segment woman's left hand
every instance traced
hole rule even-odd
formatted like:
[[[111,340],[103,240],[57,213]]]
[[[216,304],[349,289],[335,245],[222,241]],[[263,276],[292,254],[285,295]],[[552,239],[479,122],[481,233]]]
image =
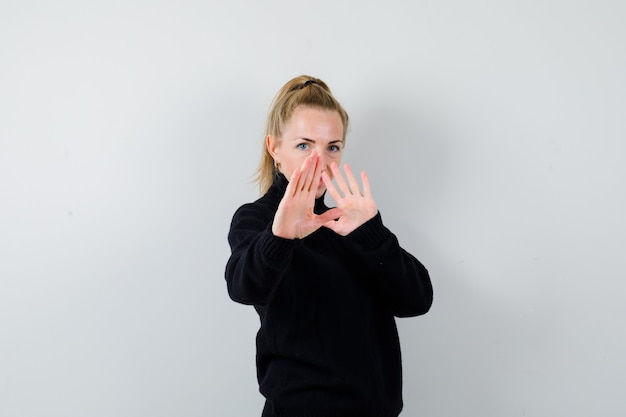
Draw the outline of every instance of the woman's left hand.
[[[338,208],[343,211],[343,215],[336,220],[331,221],[323,225],[343,236],[347,235],[369,220],[376,216],[378,210],[370,189],[370,185],[365,171],[361,172],[361,179],[363,186],[363,192],[360,191],[359,185],[349,165],[344,163],[344,170],[348,181],[347,184],[336,163],[334,161],[330,167],[338,185],[339,191],[334,185],[327,172],[322,172],[322,177],[328,192],[336,203]]]

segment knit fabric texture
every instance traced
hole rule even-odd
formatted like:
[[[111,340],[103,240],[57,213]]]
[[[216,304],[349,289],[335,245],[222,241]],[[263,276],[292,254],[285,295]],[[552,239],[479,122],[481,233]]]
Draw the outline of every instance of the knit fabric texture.
[[[416,258],[400,247],[396,236],[383,225],[380,213],[348,235],[342,237],[324,226],[303,239],[285,239],[273,235],[271,230],[273,218],[289,181],[279,173],[269,191],[255,202],[243,205],[234,213],[228,238],[232,253],[227,263],[225,274],[229,295],[236,302],[254,306],[260,318],[260,328],[257,335],[257,373],[260,391],[266,399],[263,417],[397,417],[402,408],[402,375],[400,347],[395,318],[417,316],[426,313],[432,304],[433,292],[428,272]],[[328,209],[322,197],[315,201],[314,211],[319,214]]]

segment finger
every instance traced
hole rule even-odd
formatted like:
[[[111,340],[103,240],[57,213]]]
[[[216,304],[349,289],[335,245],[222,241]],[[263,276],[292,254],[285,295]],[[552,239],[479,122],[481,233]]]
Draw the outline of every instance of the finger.
[[[302,172],[300,168],[296,168],[292,174],[290,179],[286,188],[285,195],[291,197],[295,195],[298,185],[299,180]]]
[[[320,216],[319,220],[321,221],[321,225],[330,229],[336,232],[340,226],[338,221],[335,221],[343,214],[342,210],[335,208],[337,209],[332,209],[326,212]]]
[[[332,220],[333,221],[337,220],[339,218],[344,215],[344,211],[342,209],[335,207],[336,208],[329,209],[327,210],[323,213],[319,215],[320,219],[325,223],[326,223]]]
[[[324,171],[322,174],[322,178],[326,187],[327,191],[333,200],[336,202],[340,201],[342,197],[338,191],[337,190],[335,186],[327,172]]]
[[[294,193],[302,191],[303,185],[306,181],[306,178],[310,170],[311,162],[310,158],[306,158],[302,164],[300,168],[300,175],[298,179],[298,181],[294,181]]]
[[[318,216],[322,223],[335,222],[335,220],[343,216],[344,212],[342,209],[338,208],[334,208],[330,209]]]
[[[306,162],[308,162],[308,169],[301,185],[300,190],[303,191],[310,192],[311,184],[315,175],[315,172],[317,168],[318,158],[316,153],[314,153],[307,157]]]
[[[364,170],[361,173],[361,179],[363,186],[363,195],[368,199],[373,200],[373,196],[371,192],[371,189],[367,174]]]
[[[346,163],[345,165],[344,163],[344,170],[346,174],[346,176],[348,180],[349,186],[353,194],[360,194],[360,190],[359,185],[352,171],[350,166]]]
[[[343,175],[341,173],[338,166],[334,161],[331,165],[331,169],[340,191],[345,195],[346,195],[350,194],[350,190],[344,179]]]
[[[340,222],[334,221],[336,220],[332,220],[322,225],[325,227],[331,230],[337,234],[341,234],[340,231],[341,231],[341,227],[339,223]]]
[[[317,157],[317,162],[314,173],[313,179],[309,189],[310,192],[316,193],[320,183],[322,173],[324,169],[323,164],[321,159],[318,154]]]

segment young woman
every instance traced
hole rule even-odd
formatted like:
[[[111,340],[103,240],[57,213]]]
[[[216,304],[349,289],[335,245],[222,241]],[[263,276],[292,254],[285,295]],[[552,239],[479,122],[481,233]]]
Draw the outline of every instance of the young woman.
[[[397,417],[402,408],[402,382],[400,348],[394,317],[418,316],[427,312],[432,304],[432,287],[427,270],[417,259],[400,247],[396,238],[383,224],[365,173],[360,174],[362,188],[349,166],[339,167],[346,138],[349,117],[323,81],[309,76],[300,76],[289,81],[275,97],[269,115],[258,179],[263,197],[239,208],[233,217],[228,237],[232,252],[225,273],[229,295],[235,301],[254,306],[260,317],[260,329],[257,335],[257,374],[261,392],[266,399],[262,417]],[[323,200],[327,191],[338,207],[328,208]]]

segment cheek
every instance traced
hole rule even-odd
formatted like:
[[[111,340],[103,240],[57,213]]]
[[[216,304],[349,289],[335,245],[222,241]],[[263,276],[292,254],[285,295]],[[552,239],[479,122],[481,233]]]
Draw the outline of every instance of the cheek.
[[[287,162],[291,170],[295,170],[297,168],[301,167],[306,158],[305,156],[299,155],[294,155],[296,156],[291,156]]]
[[[336,164],[339,165],[342,157],[342,154],[339,152],[335,152],[337,153],[331,153],[327,159],[329,165],[332,162],[338,163]]]
[[[293,173],[296,169],[301,167],[306,157],[299,157],[299,155],[289,155],[284,157],[283,161],[280,162],[282,166],[281,170],[286,177],[290,178]]]

